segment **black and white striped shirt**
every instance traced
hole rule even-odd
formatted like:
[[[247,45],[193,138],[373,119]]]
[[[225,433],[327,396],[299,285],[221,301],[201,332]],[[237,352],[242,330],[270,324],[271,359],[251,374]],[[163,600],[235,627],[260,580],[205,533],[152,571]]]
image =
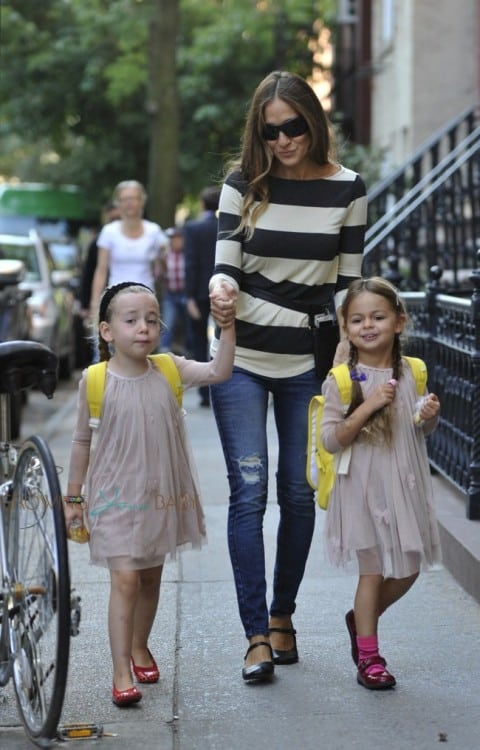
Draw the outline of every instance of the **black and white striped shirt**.
[[[300,180],[269,177],[270,198],[267,209],[258,220],[252,238],[247,240],[244,234],[233,234],[239,224],[245,185],[238,172],[228,176],[222,188],[219,207],[219,227],[215,271],[210,284],[223,277],[239,291],[236,321],[237,341],[235,365],[267,377],[292,377],[313,368],[312,336],[308,326],[308,314],[289,308],[299,306],[320,307],[333,301],[338,310],[349,284],[355,278],[360,277],[367,209],[366,188],[359,174],[341,166],[335,174],[324,179]],[[279,298],[274,302],[265,300],[272,294]],[[247,285],[250,293],[241,290]],[[258,296],[252,292],[252,288],[258,290]]]

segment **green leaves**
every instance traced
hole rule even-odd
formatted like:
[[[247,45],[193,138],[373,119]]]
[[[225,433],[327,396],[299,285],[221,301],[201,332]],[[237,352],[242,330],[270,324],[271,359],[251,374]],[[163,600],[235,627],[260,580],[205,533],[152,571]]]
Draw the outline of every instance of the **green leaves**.
[[[79,183],[92,197],[92,206],[98,207],[108,198],[115,183],[128,176],[149,184],[156,180],[171,189],[172,180],[162,169],[149,176],[149,146],[152,135],[152,105],[170,113],[177,102],[175,88],[169,83],[176,80],[180,113],[179,150],[166,161],[169,170],[180,167],[181,183],[176,199],[197,194],[204,185],[220,177],[226,160],[238,150],[247,104],[257,84],[270,70],[281,67],[308,75],[313,65],[309,44],[315,21],[331,3],[305,0],[47,0],[3,0],[2,5],[2,57],[0,135],[1,140],[0,175],[33,180],[44,179],[45,163],[53,180],[60,176]],[[152,23],[165,24],[165,11],[176,12],[180,8],[180,30],[176,44],[176,63],[173,70],[154,69],[149,52],[149,32]],[[163,142],[178,142],[168,137],[168,128],[179,127],[164,116],[159,123]],[[172,98],[156,104],[148,99],[152,88]],[[7,145],[15,144],[16,159],[11,159]]]

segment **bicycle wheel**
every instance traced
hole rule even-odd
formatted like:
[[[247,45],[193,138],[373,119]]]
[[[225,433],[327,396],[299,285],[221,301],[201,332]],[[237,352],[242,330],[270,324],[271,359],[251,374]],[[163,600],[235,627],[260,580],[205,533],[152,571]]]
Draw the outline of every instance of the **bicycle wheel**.
[[[7,571],[3,570],[0,562],[0,570],[2,575],[0,597],[0,687],[5,686],[9,681],[11,674],[11,668],[9,650],[9,634],[8,627],[4,627],[4,623],[8,622],[8,596],[5,595],[10,587]],[[7,515],[6,510],[9,505],[10,495],[9,489],[10,483],[0,484],[0,533],[6,540],[6,525]]]
[[[27,734],[37,745],[44,746],[55,736],[63,704],[67,675],[70,638],[70,582],[65,527],[60,488],[55,465],[50,451],[44,439],[34,436],[24,442],[19,453],[13,483],[13,492],[8,529],[7,555],[10,575],[14,583],[14,603],[9,614],[9,634],[13,663],[12,675],[19,711]]]

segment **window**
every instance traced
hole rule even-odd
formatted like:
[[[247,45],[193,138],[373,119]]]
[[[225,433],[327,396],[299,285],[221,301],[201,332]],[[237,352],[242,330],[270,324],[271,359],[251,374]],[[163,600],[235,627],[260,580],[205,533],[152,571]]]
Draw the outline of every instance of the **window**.
[[[384,45],[388,46],[393,43],[394,35],[394,0],[382,0],[382,40]]]
[[[338,10],[337,21],[340,23],[352,24],[358,22],[358,0],[339,0],[338,5]]]

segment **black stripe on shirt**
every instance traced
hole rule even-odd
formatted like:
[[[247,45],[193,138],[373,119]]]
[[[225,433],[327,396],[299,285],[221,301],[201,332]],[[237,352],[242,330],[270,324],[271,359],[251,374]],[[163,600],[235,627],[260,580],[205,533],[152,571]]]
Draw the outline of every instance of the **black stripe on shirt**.
[[[267,353],[303,355],[313,353],[312,331],[308,328],[257,325],[245,322],[237,319],[236,326],[237,346],[260,351]]]

